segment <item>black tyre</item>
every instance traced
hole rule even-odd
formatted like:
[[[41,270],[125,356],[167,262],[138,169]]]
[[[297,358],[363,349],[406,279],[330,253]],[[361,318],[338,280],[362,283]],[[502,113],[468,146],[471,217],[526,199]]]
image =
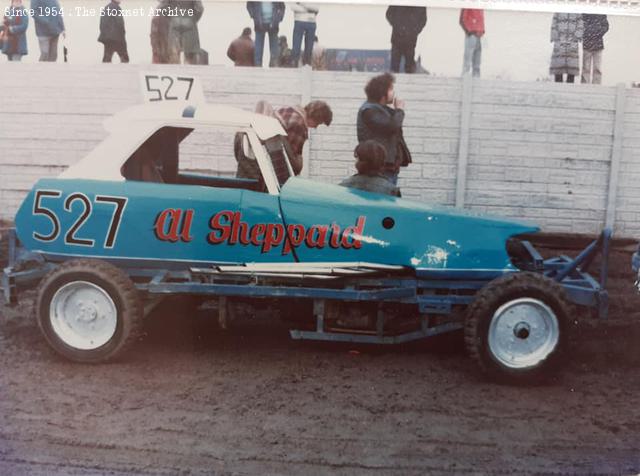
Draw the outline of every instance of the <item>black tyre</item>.
[[[36,307],[38,324],[47,341],[56,352],[74,361],[88,363],[97,363],[109,361],[122,354],[140,335],[143,311],[138,292],[131,280],[123,271],[104,261],[79,259],[66,262],[49,273],[39,285]]]
[[[505,383],[518,384],[536,384],[550,376],[558,369],[567,345],[567,334],[571,308],[562,285],[541,275],[527,272],[518,272],[494,280],[477,293],[475,300],[468,308],[465,323],[465,342],[468,353],[477,361],[481,369],[494,380]]]

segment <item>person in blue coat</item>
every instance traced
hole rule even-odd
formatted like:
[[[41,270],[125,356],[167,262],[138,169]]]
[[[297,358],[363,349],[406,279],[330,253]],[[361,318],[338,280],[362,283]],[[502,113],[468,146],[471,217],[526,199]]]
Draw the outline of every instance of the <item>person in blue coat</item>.
[[[28,21],[29,17],[27,9],[23,5],[21,0],[12,0],[10,8],[5,12],[2,29],[3,33],[2,53],[7,55],[9,61],[21,61],[22,56],[26,55],[28,52],[27,48],[26,31],[28,27]]]
[[[65,28],[63,18],[63,11],[58,0],[31,0],[31,8],[33,12],[35,27],[41,53],[39,61],[49,62],[53,62],[57,61],[58,47],[58,42],[59,36],[65,34]]]

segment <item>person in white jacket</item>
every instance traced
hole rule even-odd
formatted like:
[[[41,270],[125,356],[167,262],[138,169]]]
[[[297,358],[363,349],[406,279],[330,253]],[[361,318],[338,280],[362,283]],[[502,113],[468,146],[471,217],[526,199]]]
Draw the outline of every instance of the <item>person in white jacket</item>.
[[[304,53],[302,57],[302,61],[305,66],[311,64],[312,51],[316,28],[316,18],[319,11],[317,4],[296,2],[290,5],[294,13],[294,26],[292,43],[292,66],[297,67],[299,63],[303,36],[305,40],[305,44]]]

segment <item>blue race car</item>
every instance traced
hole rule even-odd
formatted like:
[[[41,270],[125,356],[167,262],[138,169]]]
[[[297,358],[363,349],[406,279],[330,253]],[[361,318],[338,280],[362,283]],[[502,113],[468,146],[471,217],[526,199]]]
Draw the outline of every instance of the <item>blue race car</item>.
[[[55,178],[41,179],[35,184],[18,211],[10,245],[10,265],[2,272],[5,300],[15,303],[21,290],[39,284],[35,313],[44,337],[59,354],[80,362],[103,362],[119,356],[137,337],[144,314],[166,296],[182,294],[218,300],[218,319],[225,324],[231,306],[240,299],[294,318],[297,328],[291,331],[292,338],[380,344],[402,343],[464,328],[467,349],[483,370],[499,381],[534,381],[559,366],[575,306],[595,308],[602,318],[607,311],[606,271],[597,282],[586,271],[596,253],[607,253],[610,234],[607,230],[575,260],[563,257],[546,260],[520,235],[538,232],[537,226],[293,177],[285,131],[276,119],[225,106],[176,103],[139,105],[107,120],[108,137],[87,156]],[[238,153],[257,170],[257,178],[220,177],[192,170],[183,140],[213,126],[228,130],[230,145],[236,136]],[[205,145],[205,155],[218,152]]]

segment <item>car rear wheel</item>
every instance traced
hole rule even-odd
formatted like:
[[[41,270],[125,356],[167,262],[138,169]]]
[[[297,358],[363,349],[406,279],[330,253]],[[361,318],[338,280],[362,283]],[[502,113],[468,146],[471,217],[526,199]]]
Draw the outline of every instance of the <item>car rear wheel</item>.
[[[481,369],[493,379],[501,382],[519,384],[536,383],[548,377],[558,370],[566,346],[567,330],[571,309],[562,286],[550,279],[538,274],[519,272],[496,279],[479,291],[474,302],[468,309],[465,324],[465,341],[468,352],[478,363]]]
[[[90,363],[106,362],[119,356],[138,338],[143,312],[138,292],[131,280],[123,271],[108,263],[96,260],[74,260],[63,264],[51,272],[44,278],[39,287],[36,307],[39,326],[49,344],[56,352],[74,361]]]

